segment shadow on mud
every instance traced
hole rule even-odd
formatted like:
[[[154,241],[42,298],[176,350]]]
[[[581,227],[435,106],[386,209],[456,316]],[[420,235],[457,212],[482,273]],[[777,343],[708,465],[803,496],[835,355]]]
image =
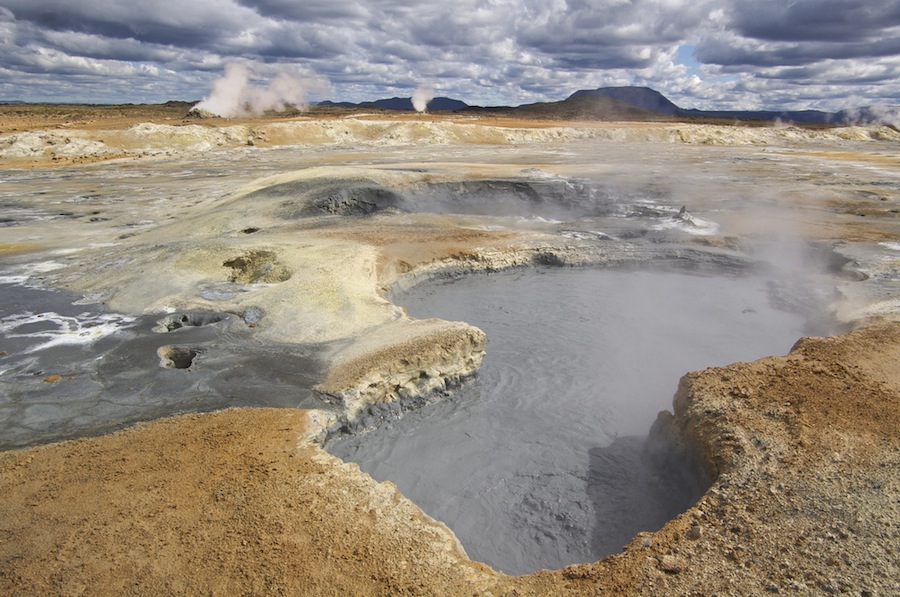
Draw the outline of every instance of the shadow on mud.
[[[611,554],[619,552],[640,531],[655,532],[669,520],[688,509],[701,497],[709,484],[699,471],[694,472],[686,465],[682,456],[669,446],[662,446],[660,438],[630,437],[619,437],[609,446],[593,448],[588,451],[589,463],[587,478],[587,492],[596,515],[596,522],[591,534],[591,550],[598,554]]]

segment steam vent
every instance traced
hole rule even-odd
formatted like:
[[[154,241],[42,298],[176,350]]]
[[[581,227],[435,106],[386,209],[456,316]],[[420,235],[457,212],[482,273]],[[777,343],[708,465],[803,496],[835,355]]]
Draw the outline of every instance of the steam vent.
[[[619,595],[900,594],[900,133],[892,126],[817,126],[716,124],[697,119],[572,120],[572,114],[415,111],[393,114],[334,106],[302,113],[228,119],[185,117],[186,110],[171,105],[106,111],[70,105],[64,130],[50,106],[21,118],[0,105],[0,227],[0,594]],[[416,99],[428,103],[434,90],[422,87]]]

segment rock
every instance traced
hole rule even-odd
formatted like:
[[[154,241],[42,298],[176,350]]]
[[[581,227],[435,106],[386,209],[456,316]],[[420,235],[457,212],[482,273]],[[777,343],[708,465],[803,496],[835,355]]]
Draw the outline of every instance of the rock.
[[[665,555],[659,558],[659,563],[658,565],[659,569],[668,574],[678,574],[687,569],[687,561],[681,557],[673,555]]]
[[[701,525],[695,521],[685,535],[688,539],[695,540],[699,539],[702,535],[703,531]]]
[[[252,306],[245,309],[241,317],[244,322],[249,326],[255,326],[262,320],[264,313],[262,309],[258,307]]]

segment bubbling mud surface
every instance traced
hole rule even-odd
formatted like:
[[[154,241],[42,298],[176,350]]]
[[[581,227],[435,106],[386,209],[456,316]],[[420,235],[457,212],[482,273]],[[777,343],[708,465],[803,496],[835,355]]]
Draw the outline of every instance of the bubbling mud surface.
[[[376,479],[392,481],[429,514],[451,527],[472,557],[506,573],[517,574],[594,560],[618,551],[639,531],[655,531],[668,520],[691,505],[706,487],[688,463],[648,448],[647,433],[659,411],[671,408],[673,390],[684,371],[786,353],[799,336],[811,331],[804,315],[775,300],[772,281],[760,275],[697,275],[674,271],[564,270],[542,269],[427,283],[393,298],[414,316],[466,321],[487,332],[487,354],[477,378],[446,399],[387,422],[371,432],[336,439],[327,447],[333,454],[356,463]]]

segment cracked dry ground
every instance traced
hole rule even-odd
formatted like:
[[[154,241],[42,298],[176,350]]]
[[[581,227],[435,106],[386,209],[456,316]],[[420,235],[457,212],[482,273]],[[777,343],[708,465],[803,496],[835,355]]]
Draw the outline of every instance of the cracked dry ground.
[[[676,394],[674,418],[661,417],[659,423],[703,462],[714,481],[697,505],[655,533],[640,533],[623,552],[596,563],[508,578],[467,559],[447,529],[425,516],[389,483],[379,484],[305,440],[307,420],[302,410],[239,409],[159,420],[111,434],[0,454],[0,591],[4,594],[246,594],[377,595],[381,594],[512,595],[601,594],[719,595],[764,593],[883,595],[900,594],[900,490],[900,323],[879,323],[842,337],[802,340],[789,355],[686,374]]]

